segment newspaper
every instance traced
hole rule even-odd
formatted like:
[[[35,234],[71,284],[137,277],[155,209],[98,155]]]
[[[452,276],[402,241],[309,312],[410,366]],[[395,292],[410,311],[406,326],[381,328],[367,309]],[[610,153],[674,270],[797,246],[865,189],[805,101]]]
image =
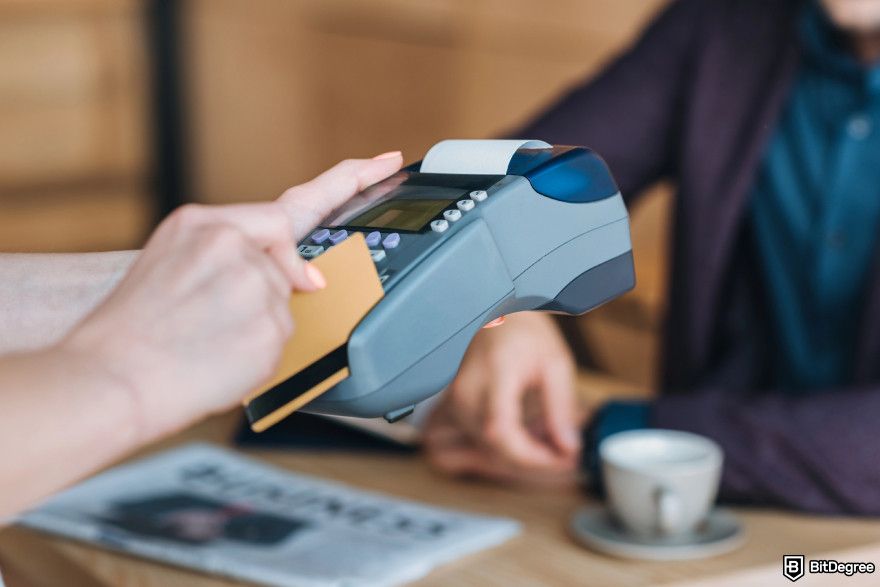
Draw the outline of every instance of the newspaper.
[[[519,524],[514,520],[480,516],[421,504],[281,470],[212,445],[192,444],[112,469],[62,493],[18,520],[23,525],[173,564],[269,586],[373,586],[396,585],[419,578],[441,563],[502,543],[519,532]]]

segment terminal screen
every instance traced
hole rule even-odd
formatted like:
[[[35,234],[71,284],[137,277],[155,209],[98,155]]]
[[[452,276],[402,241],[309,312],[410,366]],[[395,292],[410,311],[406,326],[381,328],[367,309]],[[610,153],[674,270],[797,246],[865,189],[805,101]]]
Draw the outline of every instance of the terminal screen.
[[[344,223],[351,226],[386,230],[420,231],[452,201],[448,199],[391,199],[372,208],[349,220]]]

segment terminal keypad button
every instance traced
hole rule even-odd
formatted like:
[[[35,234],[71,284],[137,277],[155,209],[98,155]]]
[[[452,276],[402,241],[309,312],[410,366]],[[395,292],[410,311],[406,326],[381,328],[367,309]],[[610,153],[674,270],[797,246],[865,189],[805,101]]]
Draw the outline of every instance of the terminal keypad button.
[[[389,233],[385,238],[382,243],[383,247],[386,249],[391,249],[395,248],[399,245],[400,241],[400,235],[397,233]]]
[[[381,233],[378,231],[373,231],[368,234],[365,238],[367,246],[370,247],[374,247],[378,245],[381,239]]]
[[[444,219],[439,219],[431,222],[430,225],[432,231],[439,233],[445,232],[449,227],[449,223]]]
[[[343,241],[348,237],[348,233],[346,229],[341,229],[334,233],[329,236],[329,240],[332,244],[336,245]]]
[[[443,215],[445,219],[451,223],[457,221],[461,218],[462,214],[460,210],[456,209],[451,209],[444,211]]]
[[[314,258],[318,256],[324,252],[324,247],[319,245],[299,245],[298,250],[299,254],[306,259],[310,259]]]
[[[311,239],[315,244],[320,244],[327,240],[330,236],[330,231],[325,228],[316,231],[311,235]]]

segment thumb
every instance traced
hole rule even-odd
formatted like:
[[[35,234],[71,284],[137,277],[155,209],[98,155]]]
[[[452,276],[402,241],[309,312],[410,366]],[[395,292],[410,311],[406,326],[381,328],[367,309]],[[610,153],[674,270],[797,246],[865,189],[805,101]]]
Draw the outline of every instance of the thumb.
[[[326,279],[318,268],[301,257],[293,246],[273,245],[267,251],[282,268],[287,276],[293,290],[309,292],[323,289],[326,285]]]
[[[308,263],[297,253],[290,220],[282,205],[276,202],[215,206],[206,206],[202,208],[200,217],[204,223],[213,222],[228,224],[238,229],[271,257],[288,280],[291,289],[302,291],[314,291],[326,287],[326,281],[318,268]]]

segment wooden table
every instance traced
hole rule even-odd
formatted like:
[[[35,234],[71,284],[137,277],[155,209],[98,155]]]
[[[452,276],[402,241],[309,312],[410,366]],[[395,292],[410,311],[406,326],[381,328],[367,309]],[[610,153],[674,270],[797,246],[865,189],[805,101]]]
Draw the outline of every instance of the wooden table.
[[[485,514],[512,517],[524,523],[524,533],[503,545],[438,568],[416,586],[564,586],[568,585],[627,586],[656,585],[788,585],[781,575],[782,554],[806,554],[808,559],[822,553],[839,560],[880,562],[880,521],[807,516],[768,510],[736,509],[748,532],[748,543],[736,552],[707,560],[667,563],[625,561],[596,554],[577,545],[568,535],[567,523],[574,510],[590,501],[576,489],[531,489],[504,487],[488,483],[448,479],[436,474],[418,456],[280,451],[248,451],[248,454],[281,467],[432,504]],[[16,528],[10,528],[0,533],[0,556],[9,587],[19,585],[112,586],[164,587],[183,584],[198,587],[222,587],[236,583]],[[149,448],[149,453],[195,439],[227,444],[239,415],[232,414],[207,421],[175,438]],[[807,575],[798,585],[855,585],[880,583],[880,574],[857,577]],[[603,384],[606,391],[627,392],[627,385]]]

